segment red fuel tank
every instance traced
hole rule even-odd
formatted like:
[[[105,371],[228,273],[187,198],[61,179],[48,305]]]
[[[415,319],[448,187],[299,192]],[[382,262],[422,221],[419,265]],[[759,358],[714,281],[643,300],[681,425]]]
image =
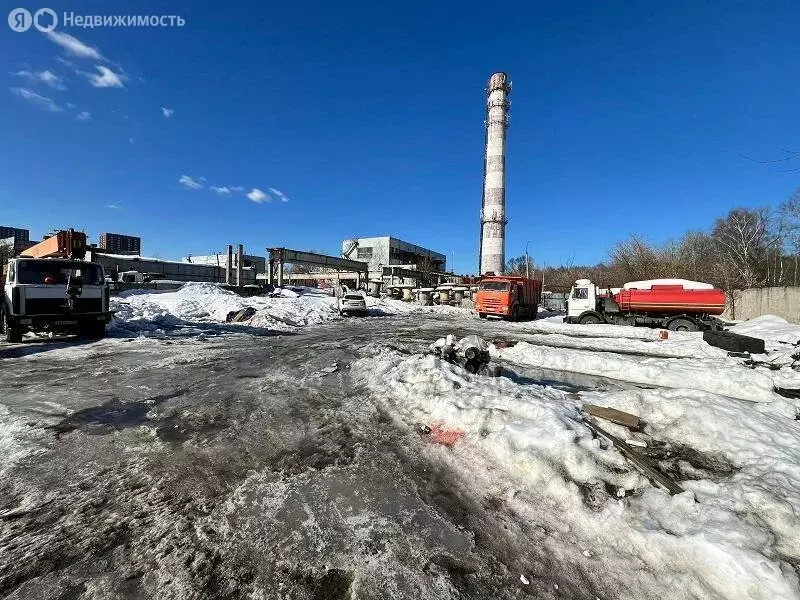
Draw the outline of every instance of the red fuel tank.
[[[698,314],[719,315],[724,312],[726,300],[724,291],[717,289],[685,289],[680,285],[655,285],[650,289],[624,289],[613,296],[623,311],[680,314]]]

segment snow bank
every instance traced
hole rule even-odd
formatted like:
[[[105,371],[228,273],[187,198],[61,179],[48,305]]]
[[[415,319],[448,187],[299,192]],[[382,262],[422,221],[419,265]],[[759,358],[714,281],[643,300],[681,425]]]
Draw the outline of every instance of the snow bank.
[[[580,350],[544,347],[521,342],[511,348],[491,349],[494,356],[514,363],[536,367],[590,374],[659,387],[686,388],[710,392],[753,402],[769,402],[778,398],[774,392],[774,380],[764,373],[741,367],[738,361],[726,358],[695,360],[672,358],[634,357]]]
[[[783,343],[797,344],[800,340],[800,325],[788,323],[785,319],[772,315],[764,315],[740,323],[729,329],[732,331],[739,334],[763,339],[774,344]]]
[[[236,311],[249,306],[256,309],[256,315],[243,325],[284,330],[338,318],[334,298],[325,294],[303,294],[290,290],[283,290],[279,297],[254,296],[243,297],[212,284],[202,283],[188,283],[176,291],[162,291],[132,290],[112,299],[112,309],[118,312],[110,327],[130,331],[148,331],[179,326],[188,323],[224,323],[229,312]]]
[[[408,424],[441,422],[465,432],[454,448],[429,453],[459,468],[466,484],[504,498],[510,512],[524,518],[529,529],[544,531],[540,543],[566,569],[588,578],[604,598],[735,598],[766,599],[800,597],[797,575],[789,563],[800,559],[797,512],[800,508],[800,431],[794,421],[757,411],[754,407],[706,392],[682,390],[649,390],[586,395],[586,399],[642,415],[653,437],[682,444],[731,462],[735,471],[716,476],[703,471],[698,480],[681,482],[686,492],[673,497],[654,487],[613,448],[604,450],[585,426],[573,419],[581,401],[554,388],[518,385],[503,377],[496,379],[469,375],[458,367],[429,356],[411,358],[385,351],[353,364],[353,373],[387,408]]]

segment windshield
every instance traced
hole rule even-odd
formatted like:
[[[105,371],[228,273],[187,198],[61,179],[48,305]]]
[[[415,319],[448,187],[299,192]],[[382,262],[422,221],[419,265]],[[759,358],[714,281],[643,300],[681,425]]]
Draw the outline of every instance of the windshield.
[[[364,300],[363,296],[354,294],[347,294],[346,296],[345,294],[345,299],[350,300]]]
[[[17,281],[20,284],[66,285],[71,275],[75,277],[82,277],[84,285],[101,285],[103,281],[102,268],[97,265],[75,261],[24,260],[19,262]]]
[[[588,288],[582,287],[584,288],[575,288],[574,292],[572,297],[575,299],[588,299]]]
[[[509,291],[509,282],[504,282],[489,281],[481,283],[480,290],[497,291]]]

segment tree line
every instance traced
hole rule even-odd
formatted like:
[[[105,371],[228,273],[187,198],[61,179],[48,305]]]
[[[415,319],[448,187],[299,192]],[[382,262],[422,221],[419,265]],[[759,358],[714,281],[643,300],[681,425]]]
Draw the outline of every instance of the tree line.
[[[680,278],[706,282],[728,291],[760,287],[800,285],[800,188],[776,208],[736,208],[716,219],[710,231],[688,231],[679,238],[659,245],[649,242],[640,235],[635,235],[614,245],[606,261],[596,265],[567,265],[540,268],[523,255],[507,262],[507,273],[525,275],[526,270],[536,277],[543,277],[546,289],[556,292],[567,292],[576,279],[587,278],[600,285],[610,287],[621,287],[625,282],[659,278]]]

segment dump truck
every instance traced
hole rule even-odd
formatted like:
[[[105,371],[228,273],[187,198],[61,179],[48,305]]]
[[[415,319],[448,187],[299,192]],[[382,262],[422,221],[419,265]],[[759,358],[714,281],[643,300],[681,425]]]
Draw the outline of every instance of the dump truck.
[[[59,232],[26,250],[19,256],[8,261],[2,268],[3,293],[0,297],[0,332],[7,342],[19,342],[26,332],[74,333],[88,338],[99,338],[105,336],[106,326],[112,316],[109,306],[109,291],[101,265],[83,260],[86,253],[86,235],[72,229]]]
[[[626,283],[621,289],[602,289],[587,279],[578,279],[572,287],[567,302],[567,314],[563,321],[568,323],[587,324],[606,324],[655,327],[676,331],[720,330],[724,324],[716,317],[724,312],[726,303],[725,292],[709,284],[681,279],[659,279]]]
[[[480,318],[486,318],[490,316],[496,316],[514,321],[524,318],[536,319],[538,307],[541,300],[542,286],[541,280],[516,276],[494,275],[487,274],[481,278],[475,301],[475,307]]]

